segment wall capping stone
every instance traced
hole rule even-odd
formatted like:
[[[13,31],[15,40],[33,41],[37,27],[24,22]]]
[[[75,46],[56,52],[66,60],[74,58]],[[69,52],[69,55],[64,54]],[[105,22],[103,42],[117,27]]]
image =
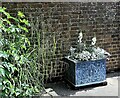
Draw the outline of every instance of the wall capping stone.
[[[0,0],[2,2],[119,2],[120,0]]]

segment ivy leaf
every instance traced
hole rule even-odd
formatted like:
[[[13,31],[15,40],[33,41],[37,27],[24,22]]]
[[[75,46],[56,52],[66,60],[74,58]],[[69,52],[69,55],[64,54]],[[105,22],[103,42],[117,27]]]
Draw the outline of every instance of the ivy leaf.
[[[21,48],[26,50],[26,46],[25,45],[21,45]]]
[[[2,82],[0,80],[0,89],[2,89]]]
[[[8,18],[8,19],[12,19],[16,21],[17,22],[18,22],[20,21],[16,18],[11,16],[9,17]]]
[[[4,67],[5,68],[9,71],[10,71],[10,67],[7,62],[2,62],[2,64]]]
[[[20,62],[20,64],[24,64],[29,61],[24,55],[21,55],[20,58],[19,64]]]
[[[36,92],[39,92],[39,90],[36,85],[35,88],[34,88]]]
[[[22,90],[17,88],[16,89],[15,95],[17,96],[21,94]]]
[[[5,66],[3,67],[7,69],[6,72],[7,74],[7,71],[11,72],[12,73],[16,70],[18,69],[13,65],[13,64],[5,62],[2,62],[2,65]]]
[[[29,43],[28,44],[30,47],[30,42],[27,37],[26,39],[25,37],[25,43]]]
[[[18,32],[20,32],[22,31],[18,28],[16,28],[17,33]]]
[[[19,55],[18,54],[14,54],[14,57],[17,62],[19,59]]]
[[[11,17],[9,13],[5,11],[7,9],[5,7],[1,8],[3,7],[0,7],[0,12],[2,12],[5,16],[6,14],[7,18]]]
[[[4,51],[0,51],[0,57],[2,57],[8,59],[9,55],[5,52]]]
[[[5,76],[5,70],[4,69],[0,67],[0,76],[3,75],[1,76]]]
[[[0,46],[3,46],[4,42],[3,43],[3,39],[0,39]]]
[[[4,7],[0,7],[0,12],[2,12],[6,10],[6,8]]]
[[[20,26],[18,23],[18,27],[26,32],[28,32],[28,29],[26,27]]]
[[[18,15],[19,17],[24,18],[26,16],[20,11],[18,11]]]
[[[10,25],[11,24],[9,20],[5,19],[2,19],[3,22],[6,22]]]
[[[23,24],[29,25],[29,24],[28,20],[24,19],[22,19],[24,20],[20,19],[20,22],[25,23]]]
[[[12,27],[11,32],[15,32],[15,28],[13,28]]]
[[[1,64],[0,67],[0,68],[4,68]]]
[[[12,73],[16,70],[18,69],[13,65],[9,63],[9,67],[10,67]]]
[[[2,30],[0,27],[0,32],[1,34]]]

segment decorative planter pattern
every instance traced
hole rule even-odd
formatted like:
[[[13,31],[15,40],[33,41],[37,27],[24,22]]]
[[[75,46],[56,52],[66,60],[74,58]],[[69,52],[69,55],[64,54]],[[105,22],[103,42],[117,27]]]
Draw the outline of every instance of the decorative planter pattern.
[[[66,58],[63,60],[69,64],[68,70],[67,68],[65,75],[65,79],[75,87],[79,87],[88,85],[102,83],[102,82],[106,82],[106,59],[97,60],[93,61],[94,60],[88,61],[77,61],[77,60],[75,61],[71,59]]]

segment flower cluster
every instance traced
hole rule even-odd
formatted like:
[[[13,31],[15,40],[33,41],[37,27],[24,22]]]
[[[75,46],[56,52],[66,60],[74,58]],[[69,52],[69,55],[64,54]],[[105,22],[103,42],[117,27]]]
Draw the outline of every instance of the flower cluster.
[[[78,38],[78,43],[77,47],[73,48],[72,46],[70,49],[70,56],[67,56],[70,58],[74,60],[74,59],[82,61],[95,60],[108,58],[107,57],[111,55],[106,51],[103,49],[99,47],[96,47],[96,41],[97,41],[96,37],[93,37],[90,45],[88,44],[83,43],[82,40],[83,36],[82,32],[80,32]]]

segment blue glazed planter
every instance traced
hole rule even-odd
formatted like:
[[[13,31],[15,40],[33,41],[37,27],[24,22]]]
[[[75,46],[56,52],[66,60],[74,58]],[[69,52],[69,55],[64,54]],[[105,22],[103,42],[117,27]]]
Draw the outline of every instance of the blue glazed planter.
[[[88,61],[79,61],[75,60],[77,61],[71,59],[65,58],[65,63],[66,61],[69,65],[68,69],[66,71],[65,75],[65,79],[75,87],[79,87],[89,85],[102,83],[106,81],[106,59],[102,59],[93,61],[94,60]]]

